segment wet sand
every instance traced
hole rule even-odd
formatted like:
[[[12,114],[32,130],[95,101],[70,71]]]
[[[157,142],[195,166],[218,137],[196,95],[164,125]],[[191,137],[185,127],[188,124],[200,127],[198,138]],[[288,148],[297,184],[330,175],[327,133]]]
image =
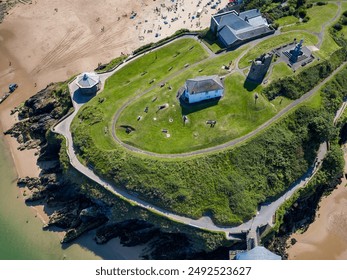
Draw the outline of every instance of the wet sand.
[[[298,260],[347,260],[347,187],[346,189],[347,180],[343,178],[342,183],[328,196],[322,199],[319,205],[320,207],[316,214],[316,219],[309,227],[307,231],[302,234],[295,233],[290,237],[296,239],[297,243],[289,248],[287,251],[289,259]],[[345,151],[345,174],[347,171],[347,155]]]

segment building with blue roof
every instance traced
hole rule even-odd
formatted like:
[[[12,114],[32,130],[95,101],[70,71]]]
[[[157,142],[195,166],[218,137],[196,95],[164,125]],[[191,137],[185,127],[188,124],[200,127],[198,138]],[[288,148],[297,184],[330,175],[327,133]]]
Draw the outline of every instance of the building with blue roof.
[[[83,73],[76,78],[76,83],[79,88],[80,92],[83,94],[89,95],[96,94],[96,93],[99,89],[100,85],[100,79],[98,75],[94,73]]]
[[[258,9],[253,9],[244,12],[238,13],[234,10],[218,14],[213,15],[211,19],[211,24],[210,28],[211,30],[225,47],[230,48],[236,47],[240,45],[249,41],[269,35],[274,33],[276,31],[269,27],[267,20],[263,17]]]
[[[235,260],[281,260],[281,257],[273,253],[264,247],[262,246],[257,246],[252,249],[248,251],[236,254]]]

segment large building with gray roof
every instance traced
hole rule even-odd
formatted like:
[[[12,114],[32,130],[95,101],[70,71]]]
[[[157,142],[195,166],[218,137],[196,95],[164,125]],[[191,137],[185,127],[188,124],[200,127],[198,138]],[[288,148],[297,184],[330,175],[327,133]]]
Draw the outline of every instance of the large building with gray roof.
[[[205,76],[197,77],[192,79],[188,79],[185,84],[183,95],[184,99],[189,103],[194,103],[210,99],[221,98],[224,92],[224,87],[220,79],[217,75],[212,76]]]
[[[238,13],[234,10],[218,14],[213,15],[211,19],[211,24],[210,28],[211,30],[225,47],[230,48],[236,47],[246,42],[265,36],[272,34],[276,31],[269,27],[267,20],[263,17],[258,9],[253,9],[244,12]]]

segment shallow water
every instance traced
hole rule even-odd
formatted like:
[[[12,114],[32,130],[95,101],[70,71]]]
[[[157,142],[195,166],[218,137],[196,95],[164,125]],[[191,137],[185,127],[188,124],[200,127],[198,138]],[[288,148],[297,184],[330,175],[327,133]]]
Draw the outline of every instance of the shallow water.
[[[100,258],[92,252],[83,248],[75,243],[67,249],[62,249],[60,242],[60,238],[57,233],[48,231],[42,231],[43,222],[36,216],[36,211],[25,205],[23,198],[16,184],[16,173],[13,166],[10,154],[6,151],[3,139],[0,139],[0,259],[79,259],[96,259]]]

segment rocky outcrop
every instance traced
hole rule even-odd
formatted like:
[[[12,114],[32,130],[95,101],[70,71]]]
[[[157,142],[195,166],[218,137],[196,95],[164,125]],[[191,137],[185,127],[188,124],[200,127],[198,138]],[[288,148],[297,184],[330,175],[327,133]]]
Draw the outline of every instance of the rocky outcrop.
[[[18,113],[19,122],[6,132],[16,138],[20,144],[20,149],[38,148],[40,170],[40,178],[31,178],[27,177],[18,179],[18,186],[30,188],[30,194],[26,193],[26,202],[44,204],[52,212],[47,223],[43,228],[58,227],[66,231],[65,235],[61,242],[66,243],[71,242],[86,232],[97,228],[95,239],[98,244],[103,244],[114,238],[119,238],[124,246],[134,246],[141,245],[145,247],[142,257],[148,259],[178,259],[208,257],[207,252],[196,249],[196,242],[189,239],[188,235],[178,232],[165,232],[160,228],[142,219],[127,219],[120,221],[115,217],[113,213],[129,211],[126,207],[114,209],[115,199],[111,196],[104,197],[85,192],[84,180],[74,180],[73,176],[83,176],[73,170],[63,171],[59,157],[62,141],[57,135],[50,131],[51,126],[71,108],[71,102],[67,101],[68,94],[64,90],[64,86],[60,85],[50,85],[25,102],[24,106],[15,109],[12,113]],[[227,258],[227,248],[224,248],[223,254],[219,253],[219,258]],[[96,191],[95,186],[86,185]],[[68,174],[63,172],[72,172]]]
[[[44,189],[40,188],[36,190],[31,193],[30,196],[25,199],[26,204],[27,203],[31,203],[43,200],[46,198],[46,191],[45,193]]]
[[[119,223],[115,223],[109,224],[99,229],[96,233],[95,239],[97,244],[102,244],[106,243],[111,239],[116,238],[120,238],[122,244],[126,246],[133,246],[145,244],[151,240],[160,233],[160,229],[154,226],[154,225],[142,220],[126,220]]]
[[[41,181],[40,178],[34,178],[27,177],[23,178],[19,178],[17,181],[17,185],[20,187],[26,187],[30,189],[31,191],[33,188],[37,188],[41,185]]]
[[[11,113],[18,113],[19,122],[15,124],[12,128],[4,133],[8,134],[17,139],[18,143],[20,143],[19,150],[39,148],[41,146],[45,146],[47,140],[46,137],[46,133],[59,119],[63,117],[72,105],[67,88],[66,84],[51,84],[26,101],[23,106],[15,108]]]
[[[90,220],[87,222],[82,222],[78,227],[70,229],[67,231],[61,243],[68,243],[74,240],[80,236],[84,233],[96,228],[97,228],[107,222],[107,218],[105,216],[101,216]]]
[[[268,248],[271,251],[279,255],[284,259],[288,258],[287,250],[288,246],[289,246],[297,241],[293,240],[289,240],[291,234],[295,232],[300,229],[301,233],[302,232],[306,231],[311,223],[315,221],[316,212],[319,206],[319,202],[324,195],[331,192],[337,185],[341,183],[340,179],[331,179],[328,185],[326,184],[317,184],[313,192],[308,195],[303,196],[293,203],[293,205],[289,208],[284,216],[282,225],[280,227],[278,232],[274,234],[270,238],[265,241],[264,246]]]

